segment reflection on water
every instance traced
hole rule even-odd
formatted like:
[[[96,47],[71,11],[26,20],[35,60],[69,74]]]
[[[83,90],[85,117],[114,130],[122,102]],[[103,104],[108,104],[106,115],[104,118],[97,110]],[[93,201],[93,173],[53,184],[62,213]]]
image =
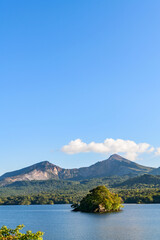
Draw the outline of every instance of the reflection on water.
[[[26,227],[25,226],[25,230],[39,231],[39,230],[45,232],[44,240],[143,240],[152,240],[150,239],[159,240],[160,238],[160,204],[141,205],[137,205],[133,204],[131,205],[125,205],[124,209],[120,213],[102,214],[92,214],[76,212],[71,211],[70,205],[59,205],[37,206],[0,206],[0,225],[6,225],[9,227],[13,228],[18,225],[23,223]]]

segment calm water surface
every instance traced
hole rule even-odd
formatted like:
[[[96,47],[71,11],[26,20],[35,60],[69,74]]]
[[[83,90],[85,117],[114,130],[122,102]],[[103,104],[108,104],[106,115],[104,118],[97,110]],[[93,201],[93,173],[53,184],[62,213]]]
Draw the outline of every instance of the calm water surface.
[[[143,240],[160,240],[160,204],[144,205],[128,205],[126,204],[121,212],[117,213],[105,214],[91,214],[76,212],[71,211],[70,205],[26,206],[0,206],[0,226],[5,225],[12,228],[18,225],[23,223],[25,226],[25,230],[40,231],[38,230],[45,232],[44,240]]]

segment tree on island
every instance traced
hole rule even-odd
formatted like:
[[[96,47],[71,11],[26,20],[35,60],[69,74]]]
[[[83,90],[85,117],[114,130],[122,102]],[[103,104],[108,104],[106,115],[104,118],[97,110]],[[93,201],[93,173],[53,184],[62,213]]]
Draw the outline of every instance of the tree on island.
[[[32,233],[32,231],[27,231],[26,233],[22,233],[18,230],[20,230],[25,226],[23,225],[18,225],[15,229],[7,228],[6,226],[2,226],[0,230],[0,240],[17,240],[15,239],[20,240],[43,240],[43,232]]]
[[[72,207],[74,208],[73,211],[90,212],[99,213],[114,212],[121,211],[119,210],[123,207],[122,204],[122,199],[117,195],[119,194],[112,193],[104,186],[99,186],[95,188],[91,190],[90,190],[89,194],[88,194],[81,200],[79,205],[77,204],[73,204]]]

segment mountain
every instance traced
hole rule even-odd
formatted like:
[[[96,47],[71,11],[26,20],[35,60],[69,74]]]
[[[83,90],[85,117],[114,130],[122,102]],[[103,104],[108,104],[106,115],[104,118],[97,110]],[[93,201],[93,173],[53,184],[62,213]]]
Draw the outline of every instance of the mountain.
[[[15,171],[6,173],[0,177],[0,185],[6,185],[6,184],[18,181],[26,181],[39,180],[58,179],[59,179],[60,176],[65,170],[47,161],[43,161],[43,162],[38,163],[28,167]],[[66,174],[67,176],[67,172],[66,170]]]
[[[112,155],[106,160],[101,161],[88,167],[77,168],[73,169],[65,169],[57,166],[47,161],[41,162],[25,168],[15,171],[6,173],[0,177],[0,185],[2,186],[18,181],[46,180],[52,179],[59,180],[79,180],[97,178],[104,177],[119,176],[123,176],[127,175],[134,176],[140,175],[151,172],[154,168],[143,166],[128,160],[116,154]]]
[[[81,168],[79,169],[78,176],[85,179],[86,178],[94,178],[103,177],[108,176],[106,177],[115,176],[120,176],[129,175],[133,176],[142,174],[150,172],[153,168],[148,167],[140,165],[134,162],[128,160],[116,154],[113,154],[115,155],[111,155],[107,160],[102,161],[90,166],[91,167]]]

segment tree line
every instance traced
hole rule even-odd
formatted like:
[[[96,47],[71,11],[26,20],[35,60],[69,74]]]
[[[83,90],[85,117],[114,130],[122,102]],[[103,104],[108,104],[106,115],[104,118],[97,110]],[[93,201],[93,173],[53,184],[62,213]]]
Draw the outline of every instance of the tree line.
[[[82,199],[88,192],[88,191],[75,192],[73,191],[70,193],[46,193],[21,195],[17,196],[12,196],[0,197],[0,205],[37,205],[56,204],[70,204],[79,203]],[[112,192],[118,193],[118,194],[122,199],[124,203],[160,203],[160,189],[156,189],[150,188],[152,189],[132,189],[128,190],[124,189],[123,190],[119,189],[119,190],[115,189],[111,189]]]

